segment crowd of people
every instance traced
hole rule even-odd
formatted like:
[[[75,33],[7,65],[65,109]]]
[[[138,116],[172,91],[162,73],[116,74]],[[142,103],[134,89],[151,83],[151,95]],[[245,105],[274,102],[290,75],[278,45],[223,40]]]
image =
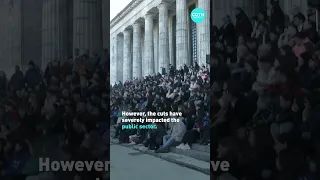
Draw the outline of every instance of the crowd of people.
[[[108,94],[109,88],[108,74],[107,67],[109,63],[108,59],[109,55],[106,49],[104,55],[90,54],[86,53],[77,57],[74,62],[72,56],[68,59],[50,62],[44,72],[31,60],[28,69],[24,74],[17,65],[16,71],[9,80],[3,72],[0,73],[0,123],[1,127],[0,134],[0,165],[1,179],[6,180],[15,180],[41,177],[45,179],[66,179],[89,180],[102,177],[108,175],[104,172],[72,172],[59,176],[60,172],[45,175],[39,172],[39,167],[34,167],[37,169],[30,169],[28,161],[33,158],[51,158],[51,160],[59,160],[53,158],[61,158],[54,155],[61,151],[68,158],[65,160],[101,160],[105,161],[109,160],[109,98]]]
[[[236,8],[236,22],[232,23],[230,15],[226,15],[223,19],[224,24],[220,28],[213,27],[212,35],[211,78],[212,85],[211,104],[212,127],[211,132],[211,159],[217,161],[227,161],[231,164],[228,172],[217,171],[212,173],[212,179],[253,180],[263,179],[274,180],[314,180],[319,179],[319,160],[320,146],[319,142],[320,118],[320,51],[319,36],[316,29],[316,23],[298,11],[291,19],[285,15],[276,0],[271,0],[272,7],[265,12],[261,12],[256,16],[249,18],[241,8]]]
[[[194,66],[188,67],[187,65],[177,70],[174,66],[170,65],[169,73],[157,74],[135,79],[131,81],[120,82],[112,86],[110,95],[111,101],[111,111],[110,118],[116,130],[115,137],[119,139],[119,143],[143,144],[140,150],[155,150],[156,153],[165,153],[170,151],[170,147],[174,146],[181,149],[190,149],[194,143],[199,143],[203,145],[210,145],[210,126],[209,122],[210,102],[210,75],[209,68],[204,65],[200,67],[196,62]],[[123,121],[123,119],[131,119],[129,118],[160,119],[175,118],[180,120],[177,122],[160,122],[153,123],[139,122],[138,125],[153,125],[158,128],[148,129],[124,129],[121,127],[132,123]],[[124,111],[131,112],[153,112],[160,113],[154,116],[127,117],[121,113]],[[161,112],[181,112],[183,116],[173,118]]]

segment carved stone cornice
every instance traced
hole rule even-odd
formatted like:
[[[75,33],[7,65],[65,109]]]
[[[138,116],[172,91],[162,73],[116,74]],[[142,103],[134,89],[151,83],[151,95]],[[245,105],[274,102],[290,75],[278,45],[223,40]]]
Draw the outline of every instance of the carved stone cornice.
[[[110,22],[110,28],[111,28],[120,21],[129,13],[135,8],[143,1],[145,0],[132,0],[126,7],[113,18]]]

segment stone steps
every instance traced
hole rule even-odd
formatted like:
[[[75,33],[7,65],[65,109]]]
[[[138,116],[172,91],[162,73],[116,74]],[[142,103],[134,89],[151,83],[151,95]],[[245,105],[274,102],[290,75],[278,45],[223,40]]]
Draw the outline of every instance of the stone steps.
[[[154,153],[154,151],[149,150],[143,152],[154,156],[168,161],[174,163],[193,169],[202,172],[206,174],[210,174],[210,146],[206,146],[198,144],[192,144],[192,149],[188,150],[184,150],[173,147],[170,148],[170,153]],[[115,129],[111,127],[110,132],[110,144],[118,144],[118,143],[118,139],[114,139],[111,137],[113,137],[115,133]],[[141,145],[121,144],[119,144],[123,146],[132,148],[140,151]]]
[[[140,151],[146,154],[152,155],[152,156],[160,158],[169,162],[195,170],[201,172],[205,174],[210,175],[210,163],[208,162],[197,159],[191,157],[176,153],[172,152],[166,153],[156,153],[152,150],[145,150],[143,151],[139,148],[143,147],[141,145],[123,144],[118,144],[118,140],[116,139],[110,139],[110,145],[120,145],[126,147],[131,148],[135,150]],[[111,157],[112,156],[112,152],[110,152]]]
[[[188,150],[184,150],[173,147],[171,147],[170,150],[171,152],[179,154],[193,158],[207,162],[210,162],[210,153],[200,151],[193,149]]]
[[[198,143],[194,143],[193,145],[192,143],[192,148],[190,149],[203,152],[211,154],[210,153],[210,147],[209,145],[205,146],[206,145],[201,145]],[[110,130],[110,137],[113,137],[115,133],[115,129],[112,127]]]
[[[191,149],[203,152],[209,153],[210,155],[210,145],[204,146],[206,145],[201,145],[198,143],[194,143],[196,144],[192,144],[192,148]]]

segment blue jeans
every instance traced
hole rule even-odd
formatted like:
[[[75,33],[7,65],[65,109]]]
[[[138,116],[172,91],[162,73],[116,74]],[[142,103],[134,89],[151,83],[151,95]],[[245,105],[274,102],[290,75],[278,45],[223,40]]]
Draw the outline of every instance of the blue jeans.
[[[160,150],[168,150],[171,145],[176,142],[176,137],[174,136],[165,135],[164,137],[163,135],[163,144],[160,148]]]

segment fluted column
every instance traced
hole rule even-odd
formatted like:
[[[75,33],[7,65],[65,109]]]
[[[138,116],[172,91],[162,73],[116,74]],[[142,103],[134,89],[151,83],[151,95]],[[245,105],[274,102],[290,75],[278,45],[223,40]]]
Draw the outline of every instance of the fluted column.
[[[254,14],[254,10],[253,6],[254,4],[254,0],[237,0],[236,3],[236,7],[241,7],[245,13],[246,13],[248,17],[252,17]],[[234,9],[231,9],[231,11],[234,11]]]
[[[116,58],[115,56],[116,62],[116,71],[117,82],[121,81],[122,83],[123,81],[123,36],[117,35],[116,38],[115,48]]]
[[[141,59],[142,61],[141,52],[141,24],[137,23],[136,22],[133,26],[133,78],[138,78],[142,77],[142,64]]]
[[[13,2],[11,3],[13,3],[11,11],[11,15],[10,15],[12,19],[10,27],[11,45],[10,49],[11,47],[10,56],[11,56],[10,63],[10,68],[8,67],[7,71],[6,69],[7,76],[11,76],[14,72],[15,70],[15,66],[17,65],[21,66],[21,20],[21,0],[17,0]]]
[[[110,53],[110,60],[111,58],[110,65],[110,84],[114,85],[117,81],[117,56],[116,47],[117,41],[116,37],[114,37],[111,39],[110,46],[111,44]]]
[[[123,35],[124,33],[123,50],[123,82],[127,81],[132,79],[132,66],[131,49],[131,31],[129,30],[124,30]]]
[[[47,0],[43,1],[42,24],[42,68],[44,69],[50,61],[59,60],[67,56],[67,28],[66,30],[67,22],[67,5],[65,0]]]
[[[0,69],[6,73],[7,77],[10,77],[14,73],[15,65],[21,65],[21,0],[10,1],[0,1],[0,58]]]
[[[168,4],[163,2],[158,6],[159,12],[159,64],[160,68],[165,68],[166,70],[167,73],[168,71],[170,62],[169,57],[169,40],[168,21]]]
[[[184,64],[190,65],[189,62],[190,62],[188,58],[188,43],[187,36],[188,38],[187,29],[188,29],[187,18],[189,17],[187,14],[187,2],[184,0],[176,0],[176,56],[177,64],[176,62],[177,69],[181,69],[179,68],[185,65]]]
[[[102,29],[101,10],[101,0],[74,0],[73,7],[74,5],[73,12],[73,49],[79,49],[80,55],[88,51],[95,52],[102,52]]]
[[[144,57],[146,65],[145,67],[148,70],[144,71],[144,76],[151,75],[149,74],[154,74],[154,58],[153,39],[153,15],[149,14],[148,13],[145,17],[145,33],[144,52]]]
[[[158,42],[159,36],[159,28],[158,24],[155,24],[154,27],[153,35],[154,35],[153,39],[155,40],[153,40],[154,44],[154,65],[155,73],[156,73],[160,72],[161,74],[161,70],[159,69],[158,56],[159,55],[158,51],[159,41]]]
[[[102,0],[102,28],[103,32],[102,34],[103,44],[103,48],[107,48],[108,49],[110,45],[109,39],[110,37],[110,5],[110,0]]]
[[[142,42],[141,47],[141,52],[142,62],[141,60],[142,64],[142,75],[143,77],[146,73],[144,72],[147,71],[146,68],[145,58],[144,54],[145,52],[144,48],[145,50],[144,46],[145,46],[144,44],[145,40],[144,35],[145,37],[144,32],[142,32],[141,41]]]
[[[199,29],[198,38],[197,37],[199,48],[199,59],[198,64],[201,65],[205,65],[206,63],[206,55],[210,54],[210,0],[199,0],[198,3],[199,4],[198,7],[204,10],[206,14],[204,21],[203,21],[197,25],[197,29]]]

